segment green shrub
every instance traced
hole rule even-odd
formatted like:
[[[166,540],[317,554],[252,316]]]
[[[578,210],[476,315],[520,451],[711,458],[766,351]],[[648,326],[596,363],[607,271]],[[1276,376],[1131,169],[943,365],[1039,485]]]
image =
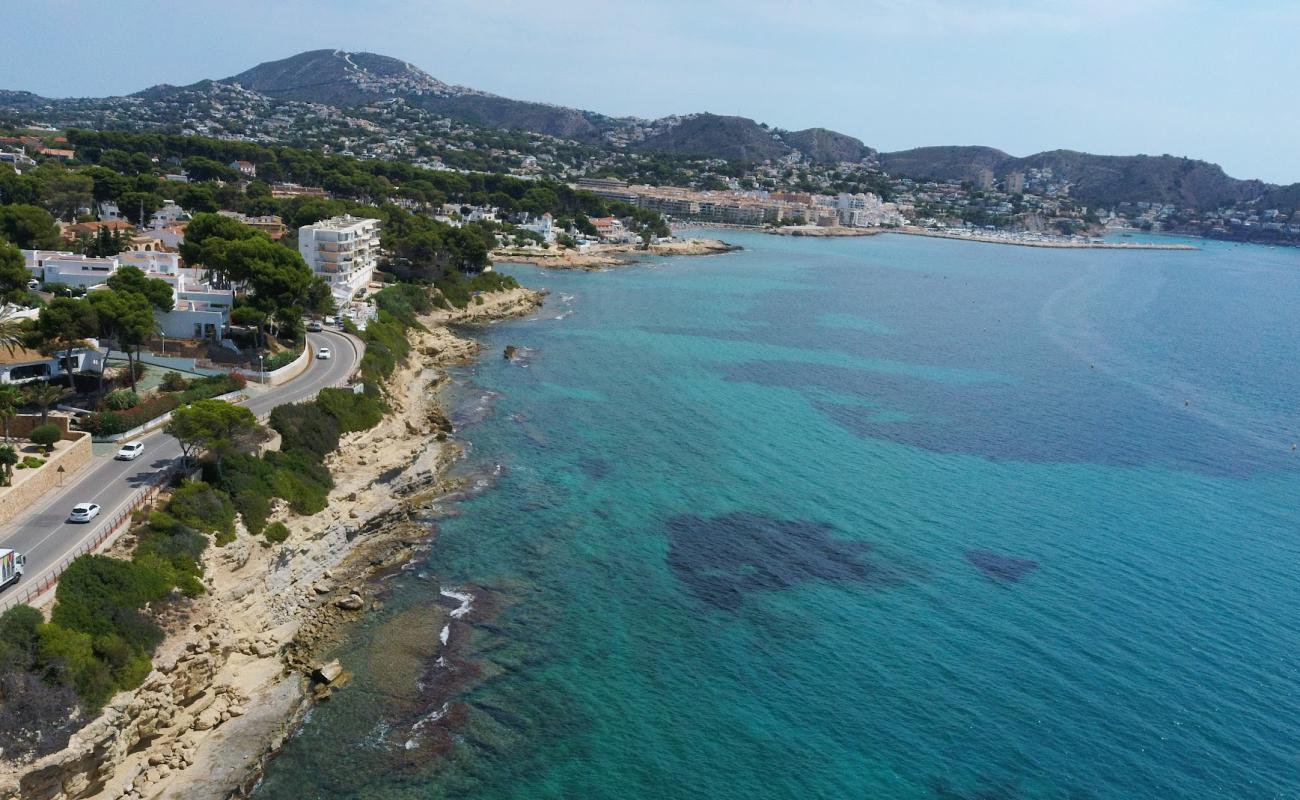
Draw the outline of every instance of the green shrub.
[[[44,465],[47,461],[35,456],[26,456],[18,466],[20,468],[25,468],[34,469]]]
[[[281,522],[276,522],[272,523],[265,528],[263,534],[268,541],[274,543],[281,543],[288,539],[289,533],[289,529]]]
[[[177,521],[175,517],[163,511],[152,511],[137,533],[137,544],[133,560],[156,569],[167,569],[172,571],[174,579],[185,595],[193,597],[203,593],[204,589],[197,577],[203,574],[201,557],[208,544],[207,537],[195,530]]]
[[[109,410],[118,411],[124,411],[136,407],[140,402],[139,396],[133,391],[126,389],[120,389],[108,393],[105,397],[102,403],[102,407]]]
[[[115,687],[110,668],[95,655],[92,636],[84,632],[72,630],[57,624],[44,624],[40,630],[40,644],[37,659],[49,681],[72,686],[84,705],[93,710],[98,710],[113,694]]]
[[[373,297],[376,306],[407,326],[417,325],[417,315],[428,313],[434,309],[433,299],[428,287],[411,284],[394,284],[383,289]]]
[[[456,308],[463,309],[468,305],[473,295],[478,292],[494,292],[517,288],[519,284],[514,277],[495,272],[482,272],[467,280],[460,272],[452,271],[434,283],[447,303]]]
[[[89,415],[83,423],[83,428],[98,436],[103,436],[123,433],[145,424],[158,417],[177,408],[181,403],[178,395],[170,394],[152,396],[139,405],[127,411],[105,411]]]
[[[27,605],[17,605],[0,615],[0,652],[6,657],[0,658],[0,671],[9,666],[24,668],[30,665],[35,658],[39,643],[39,628],[45,622],[42,613]],[[6,663],[10,659],[16,659],[18,663]]]
[[[315,402],[325,413],[337,420],[340,433],[367,430],[378,424],[382,419],[387,409],[381,399],[377,396],[365,393],[359,394],[350,389],[328,388],[320,391]]]
[[[248,381],[241,375],[237,373],[231,373],[204,377],[195,379],[189,382],[185,391],[180,394],[179,399],[180,404],[188,404],[200,400],[209,399],[232,392],[244,389]]]
[[[279,369],[290,364],[302,355],[305,344],[304,342],[303,346],[293,349],[274,354],[263,361],[262,368],[264,371],[269,372]]]
[[[172,587],[167,574],[133,562],[115,559],[100,555],[85,555],[74,560],[62,574],[56,592],[57,603],[52,614],[52,623],[93,635],[119,634],[134,646],[153,648],[161,639],[163,632],[153,623],[139,614],[138,610],[148,603],[163,598]]]
[[[271,499],[274,495],[271,485],[275,472],[274,468],[263,459],[247,454],[235,454],[226,458],[220,474],[210,462],[204,466],[205,479],[229,494],[236,509],[249,531],[255,535],[261,533],[269,516]]]
[[[177,392],[185,390],[188,382],[180,373],[173,371],[169,371],[163,377],[161,381],[160,387],[163,391],[170,392]]]
[[[380,383],[392,374],[398,362],[404,359],[409,351],[409,343],[406,337],[406,326],[396,317],[381,308],[377,319],[371,321],[362,335],[367,344],[361,365],[362,374],[369,380]]]
[[[281,435],[281,451],[288,452],[302,450],[309,452],[319,461],[337,448],[339,443],[340,425],[337,419],[331,415],[315,400],[301,403],[281,405],[272,410],[269,420],[269,425]]]
[[[39,426],[33,429],[28,437],[32,442],[45,448],[47,452],[55,443],[61,440],[62,436],[62,431],[59,426],[52,424],[48,424]]]
[[[268,452],[263,460],[275,470],[271,484],[272,494],[285,500],[295,513],[306,515],[314,514],[326,509],[328,498],[328,493],[333,486],[332,476],[324,466],[302,451]]]
[[[213,534],[219,546],[233,540],[235,533],[235,507],[226,493],[200,481],[188,481],[173,493],[166,509],[178,523],[199,532]]]

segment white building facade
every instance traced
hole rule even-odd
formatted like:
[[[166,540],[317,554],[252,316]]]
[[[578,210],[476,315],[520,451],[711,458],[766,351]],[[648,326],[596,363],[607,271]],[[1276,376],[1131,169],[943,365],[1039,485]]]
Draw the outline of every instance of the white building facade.
[[[299,252],[313,272],[328,282],[335,300],[342,305],[350,300],[372,280],[379,256],[379,220],[345,215],[299,228]]]
[[[174,253],[150,251],[124,251],[116,256],[105,258],[92,258],[68,252],[24,250],[25,263],[35,278],[45,284],[60,284],[92,290],[103,287],[118,269],[128,266],[138,267],[148,277],[163,280],[172,287],[174,308],[169,312],[154,312],[158,331],[169,338],[192,339],[222,339],[228,329],[234,298],[233,290],[214,289],[202,279],[200,270],[180,267],[179,256]]]

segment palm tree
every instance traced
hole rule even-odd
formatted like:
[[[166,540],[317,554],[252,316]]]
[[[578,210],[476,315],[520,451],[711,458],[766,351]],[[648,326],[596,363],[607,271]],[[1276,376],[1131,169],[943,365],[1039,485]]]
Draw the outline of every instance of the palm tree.
[[[39,382],[29,385],[25,390],[24,395],[26,402],[39,407],[41,412],[41,425],[47,424],[49,408],[57,403],[66,393],[66,388],[50,383]]]
[[[10,424],[13,418],[17,416],[19,407],[22,402],[22,397],[18,387],[10,385],[0,386],[0,422],[3,426],[4,438],[6,442],[11,441],[10,432]]]
[[[19,456],[16,449],[10,444],[0,445],[0,471],[2,471],[3,485],[7,486],[10,485],[13,466],[19,462]]]
[[[0,345],[12,356],[16,350],[23,346],[23,319],[14,318],[18,308],[11,305],[4,305],[0,310]]]

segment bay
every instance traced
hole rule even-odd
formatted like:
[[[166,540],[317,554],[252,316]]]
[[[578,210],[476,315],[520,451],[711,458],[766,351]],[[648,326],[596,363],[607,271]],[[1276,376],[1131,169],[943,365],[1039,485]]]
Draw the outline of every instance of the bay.
[[[481,362],[457,372],[451,400],[471,449],[460,469],[494,486],[435,519],[439,534],[426,559],[386,583],[386,604],[338,652],[355,681],[318,708],[269,769],[257,797],[1034,798],[1295,797],[1300,786],[1298,523],[1300,252],[1199,241],[1195,252],[1030,249],[898,236],[819,241],[727,232],[745,251],[707,258],[652,259],[639,266],[590,274],[501,268],[551,295],[536,318],[486,328]],[[374,653],[405,645],[434,652],[417,679]],[[443,648],[409,620],[457,608]],[[516,363],[499,358],[507,343],[527,348]]]

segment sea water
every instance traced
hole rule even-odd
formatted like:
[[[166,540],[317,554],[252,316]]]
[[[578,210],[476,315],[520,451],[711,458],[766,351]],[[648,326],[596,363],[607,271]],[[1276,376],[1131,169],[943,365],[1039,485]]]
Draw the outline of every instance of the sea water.
[[[526,285],[551,292],[540,314],[483,330],[484,358],[458,372],[450,400],[469,453],[458,469],[483,491],[428,512],[437,539],[412,568],[383,581],[385,604],[338,651],[355,681],[318,708],[269,769],[258,798],[1279,798],[1300,796],[1300,509],[1300,358],[1300,251],[1206,243],[1197,252],[1036,249],[896,236],[821,241],[726,232],[745,251],[707,258],[653,258],[636,267],[590,273],[503,267]],[[379,647],[421,653],[418,671],[387,669]],[[516,361],[500,358],[506,344],[524,348]]]

